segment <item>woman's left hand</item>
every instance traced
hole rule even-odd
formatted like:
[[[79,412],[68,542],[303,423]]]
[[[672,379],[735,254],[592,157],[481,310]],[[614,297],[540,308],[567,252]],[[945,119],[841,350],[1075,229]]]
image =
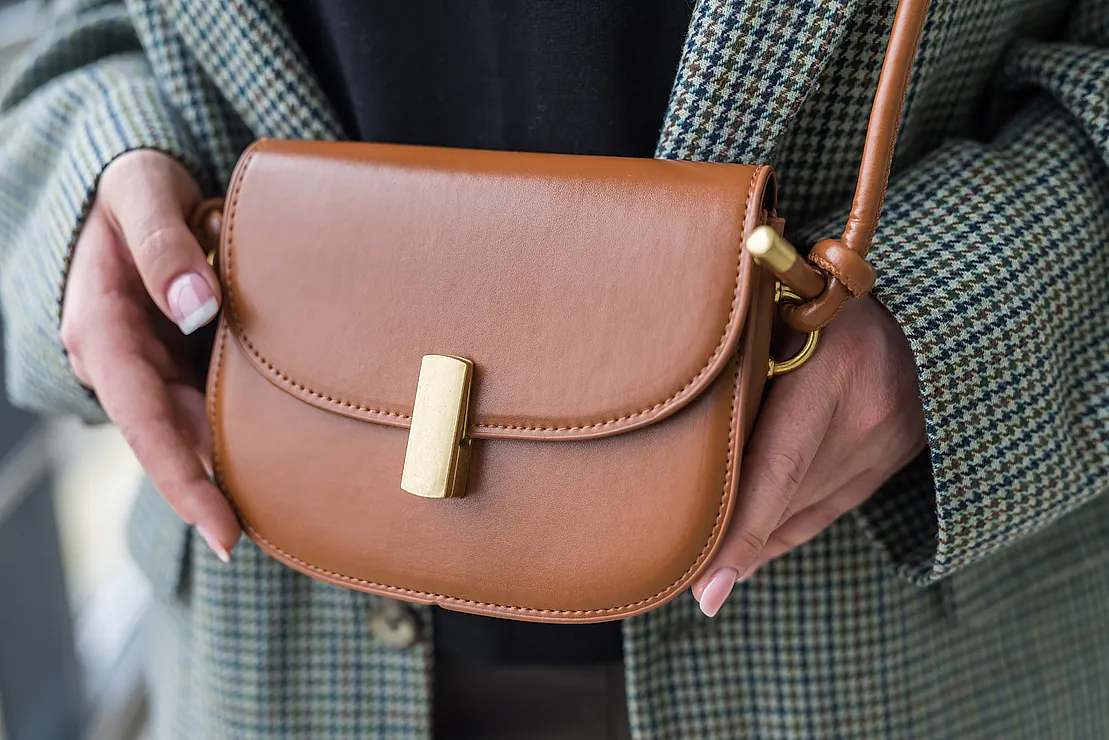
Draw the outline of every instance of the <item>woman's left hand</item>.
[[[713,561],[692,588],[704,614],[714,617],[737,582],[748,579],[767,562],[816,537],[836,519],[864,502],[892,475],[911,461],[926,445],[924,416],[918,393],[917,372],[908,342],[894,319],[872,296],[851,301],[823,333],[816,354],[802,369],[772,381],[751,438],[744,453],[736,505],[729,530]]]

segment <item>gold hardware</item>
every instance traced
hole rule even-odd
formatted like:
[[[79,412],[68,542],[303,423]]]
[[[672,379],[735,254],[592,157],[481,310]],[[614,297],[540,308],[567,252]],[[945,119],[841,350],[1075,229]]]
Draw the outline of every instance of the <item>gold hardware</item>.
[[[795,248],[772,227],[764,225],[753,230],[747,238],[745,246],[757,263],[764,264],[773,272],[777,274],[784,273],[790,270],[799,256]]]
[[[804,300],[811,300],[816,298],[825,290],[826,282],[824,274],[797,253],[795,248],[775,229],[770,226],[764,225],[753,230],[745,242],[745,248],[757,264],[766,268],[789,287]]]
[[[771,357],[768,362],[767,379],[788,373],[804,365],[813,355],[818,345],[820,330],[816,330],[808,333],[804,344],[798,352],[786,360],[778,361]],[[796,305],[802,304],[803,300],[800,296],[780,282],[776,282],[774,302],[777,304],[783,301]]]
[[[428,498],[459,498],[465,494],[471,440],[466,435],[473,365],[469,359],[443,355],[426,355],[422,359],[400,488],[409,493]]]

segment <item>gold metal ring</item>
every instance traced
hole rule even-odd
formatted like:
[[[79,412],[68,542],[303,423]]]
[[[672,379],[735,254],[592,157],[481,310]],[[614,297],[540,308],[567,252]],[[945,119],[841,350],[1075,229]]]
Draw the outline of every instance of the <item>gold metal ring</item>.
[[[785,360],[778,361],[771,357],[768,362],[767,379],[791,372],[805,364],[814,354],[818,344],[820,333],[820,329],[807,333],[805,342],[801,349],[791,357]],[[801,297],[787,287],[778,282],[775,289],[775,304],[785,302],[794,305],[799,305],[804,302]]]

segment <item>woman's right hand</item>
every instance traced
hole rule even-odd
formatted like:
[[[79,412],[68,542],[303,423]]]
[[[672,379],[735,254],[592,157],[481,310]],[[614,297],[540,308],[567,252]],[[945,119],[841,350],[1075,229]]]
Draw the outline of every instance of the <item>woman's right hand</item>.
[[[211,441],[206,419],[203,384],[185,359],[190,348],[187,336],[214,318],[220,302],[219,283],[188,223],[189,214],[201,202],[201,190],[186,168],[169,156],[153,150],[137,150],[118,157],[103,172],[92,208],[75,245],[63,303],[61,337],[77,379],[94,391],[107,414],[118,427],[156,487],[184,520],[192,524],[222,561],[227,562],[241,532],[235,513],[211,480]]]

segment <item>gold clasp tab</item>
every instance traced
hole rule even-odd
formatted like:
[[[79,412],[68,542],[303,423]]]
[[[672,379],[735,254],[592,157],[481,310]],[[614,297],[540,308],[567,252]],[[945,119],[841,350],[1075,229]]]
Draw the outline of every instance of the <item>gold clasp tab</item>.
[[[466,435],[473,365],[469,359],[444,355],[426,355],[422,359],[400,488],[409,493],[426,498],[451,498],[464,496],[466,487],[470,447],[470,440]]]

